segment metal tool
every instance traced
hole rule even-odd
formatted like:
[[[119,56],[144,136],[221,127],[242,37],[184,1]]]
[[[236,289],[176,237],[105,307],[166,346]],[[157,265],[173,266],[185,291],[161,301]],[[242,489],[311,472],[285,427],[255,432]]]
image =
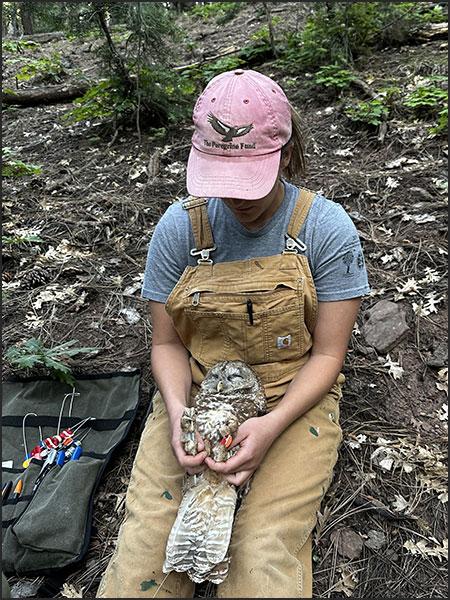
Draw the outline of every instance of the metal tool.
[[[66,394],[63,399],[59,415],[57,430],[57,435],[59,435],[60,431],[62,416],[64,409],[66,400],[70,395],[71,399],[69,407],[69,412],[68,416],[70,417],[72,413],[73,402],[75,396],[80,396],[80,393],[76,393],[76,389],[74,386],[70,394]]]
[[[38,475],[35,481],[31,494],[34,494],[44,478],[55,463],[58,453],[56,449],[52,449],[44,462]]]
[[[28,451],[25,430],[25,423],[28,416],[38,416],[36,413],[32,412],[26,414],[23,418],[22,425],[23,443],[25,454],[25,459],[23,465],[24,469],[28,467],[31,459],[31,455]],[[40,444],[42,441],[42,430],[40,424],[39,426],[39,434]]]
[[[65,441],[66,449],[61,449],[58,453],[56,461],[56,464],[61,467],[65,464],[66,459],[69,459],[71,461],[78,460],[82,452],[82,442],[90,432],[92,428],[89,428],[79,440],[69,439]]]

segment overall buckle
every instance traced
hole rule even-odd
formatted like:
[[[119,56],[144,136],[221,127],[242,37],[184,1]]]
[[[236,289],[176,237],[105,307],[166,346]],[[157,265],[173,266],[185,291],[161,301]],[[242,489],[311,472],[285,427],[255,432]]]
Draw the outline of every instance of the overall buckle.
[[[195,256],[200,255],[200,257],[197,261],[198,264],[205,263],[212,263],[213,262],[209,255],[213,251],[217,249],[217,247],[214,243],[214,246],[209,248],[198,250],[195,248],[190,250],[190,255]]]
[[[285,248],[285,252],[291,252],[298,253],[298,251],[304,252],[307,250],[307,246],[301,241],[296,238],[294,238],[288,234],[285,234],[286,243]]]

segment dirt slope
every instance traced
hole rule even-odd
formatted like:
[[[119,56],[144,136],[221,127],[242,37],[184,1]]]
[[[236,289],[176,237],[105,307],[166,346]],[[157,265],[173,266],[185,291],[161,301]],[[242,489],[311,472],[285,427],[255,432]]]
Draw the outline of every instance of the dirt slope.
[[[313,75],[286,73],[270,61],[257,68],[278,79],[305,120],[309,171],[302,184],[342,204],[352,215],[363,243],[372,291],[365,297],[344,366],[346,378],[342,414],[344,441],[335,480],[326,498],[314,546],[316,597],[446,597],[446,583],[439,552],[446,536],[444,445],[447,439],[445,358],[435,358],[447,338],[445,213],[446,209],[447,141],[429,131],[433,123],[409,118],[394,107],[383,142],[377,141],[378,131],[358,127],[345,116],[340,96],[309,86]],[[85,562],[67,581],[93,598],[102,571],[109,560],[124,510],[122,502],[140,430],[153,387],[149,358],[151,331],[147,304],[139,295],[147,248],[156,222],[170,203],[185,196],[185,168],[192,130],[190,123],[181,123],[160,137],[139,136],[132,126],[115,133],[98,121],[67,126],[61,118],[71,106],[67,104],[4,111],[3,144],[17,150],[23,162],[43,165],[42,174],[3,181],[3,232],[5,236],[39,235],[44,243],[6,244],[3,249],[4,349],[29,337],[42,338],[49,346],[77,338],[79,345],[101,347],[94,356],[71,359],[74,373],[90,373],[142,368],[142,408],[130,438],[113,462],[97,496],[93,539]],[[426,43],[378,51],[356,62],[357,75],[374,89],[395,85],[404,90],[430,74],[443,74],[448,48],[440,39]],[[180,56],[182,64],[238,48],[266,23],[263,13],[257,18],[251,5],[223,28],[183,16],[182,25],[197,44],[197,52]],[[362,334],[367,313],[381,299],[393,301],[404,311],[410,331],[387,355],[370,348]],[[83,65],[86,73],[97,73],[90,42],[55,41],[46,47],[46,52],[59,51],[69,66]],[[278,35],[302,25],[302,3],[278,3]],[[351,92],[355,98],[367,99],[356,86]],[[5,363],[4,377],[17,372]],[[15,74],[7,67],[8,85]]]

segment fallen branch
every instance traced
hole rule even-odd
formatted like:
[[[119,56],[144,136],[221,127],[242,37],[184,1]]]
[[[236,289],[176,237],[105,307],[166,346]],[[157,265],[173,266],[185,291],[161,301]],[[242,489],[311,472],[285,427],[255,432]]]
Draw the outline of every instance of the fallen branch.
[[[74,99],[83,95],[88,90],[89,86],[85,84],[73,85],[63,84],[44,88],[32,88],[4,91],[2,94],[2,102],[7,105],[14,105],[29,106],[43,104],[51,104],[60,103]]]
[[[176,71],[182,70],[195,67],[207,62],[213,61],[232,54],[236,54],[241,49],[236,47],[226,52],[212,56],[208,57],[204,57],[196,62],[184,65],[173,67],[173,70]]]
[[[416,35],[416,39],[422,42],[427,42],[432,40],[443,39],[448,39],[448,25],[447,21],[442,23],[431,23],[424,29],[419,30]]]

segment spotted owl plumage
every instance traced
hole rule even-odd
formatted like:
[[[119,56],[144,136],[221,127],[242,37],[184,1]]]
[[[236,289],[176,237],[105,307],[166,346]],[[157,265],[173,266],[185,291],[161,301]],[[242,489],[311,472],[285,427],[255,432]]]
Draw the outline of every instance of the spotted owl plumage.
[[[220,475],[207,468],[202,474],[194,476],[186,476],[181,504],[166,547],[166,559],[162,570],[166,573],[173,571],[186,572],[192,581],[199,583],[207,580],[219,584],[226,578],[230,559],[228,552],[237,498],[237,490]],[[230,450],[228,446],[241,424],[249,418],[264,414],[266,407],[264,388],[254,370],[243,361],[220,361],[208,371],[192,406],[185,409],[181,419],[181,440],[187,453],[193,455],[197,453],[196,430],[200,433],[205,445],[206,453],[218,462],[226,461],[237,452],[238,446]]]

